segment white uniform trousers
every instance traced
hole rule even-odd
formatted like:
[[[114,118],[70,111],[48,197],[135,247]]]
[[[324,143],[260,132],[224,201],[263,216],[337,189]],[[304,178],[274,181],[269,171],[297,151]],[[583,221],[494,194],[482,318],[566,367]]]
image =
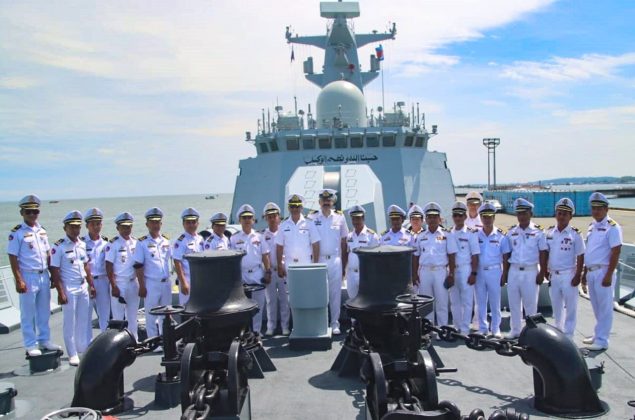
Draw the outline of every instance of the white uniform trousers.
[[[342,270],[341,259],[339,255],[337,256],[320,256],[319,262],[326,264],[327,268],[327,273],[329,293],[329,307],[331,323],[330,322],[331,328],[339,328],[339,321],[341,302]]]
[[[89,321],[89,294],[87,282],[85,282],[80,285],[63,285],[68,302],[62,306],[63,316],[63,333],[66,350],[69,357],[75,356],[79,353],[83,353],[87,347],[86,325]]]
[[[573,340],[576,323],[578,296],[579,296],[578,287],[571,286],[571,281],[575,275],[575,269],[563,270],[551,271],[549,293],[553,310],[553,314],[555,321],[555,326],[566,335]]]
[[[171,283],[169,279],[163,282],[159,279],[154,279],[146,278],[145,282],[147,293],[144,302],[146,324],[147,338],[156,337],[162,333],[162,326],[163,316],[156,316],[151,314],[150,311],[153,307],[169,305],[171,304]]]
[[[38,343],[42,344],[50,340],[49,320],[50,316],[50,279],[48,271],[44,269],[42,273],[21,270],[22,277],[27,287],[27,292],[19,294],[21,328],[24,346],[27,348],[33,347]]]
[[[89,297],[88,323],[86,324],[87,344],[91,343],[93,336],[92,318],[94,309],[97,313],[100,331],[103,332],[107,327],[110,317],[110,307],[111,301],[110,286],[107,277],[104,275],[93,279],[93,283],[96,295],[94,299]]]
[[[602,286],[602,280],[606,272],[608,267],[604,267],[591,271],[587,271],[587,279],[588,289],[593,310],[596,321],[594,332],[594,343],[607,347],[609,343],[609,337],[612,326],[613,318],[613,305],[614,289],[616,281],[616,272],[612,273],[612,282],[610,287],[606,287]]]
[[[472,311],[474,296],[474,286],[468,284],[468,279],[471,273],[471,264],[465,264],[467,265],[457,266],[455,270],[455,279],[454,286],[449,289],[449,293],[454,326],[460,331],[464,333],[469,333],[469,327],[472,316]]]
[[[179,290],[179,305],[183,305],[183,306],[189,301],[190,295],[190,294],[186,295],[182,294]],[[191,289],[190,288],[190,292],[191,294]]]
[[[448,291],[443,285],[447,277],[447,267],[443,266],[420,266],[418,271],[420,283],[419,282],[418,293],[421,294],[431,296],[435,298],[434,305],[434,311],[426,316],[429,320],[434,321],[434,315],[436,315],[436,321],[435,325],[443,326],[448,324],[448,308],[449,296]]]
[[[252,327],[254,332],[260,333],[262,326],[262,316],[265,309],[266,297],[265,290],[260,290],[258,291],[252,292],[252,297],[250,298],[257,302],[259,310],[252,318]]]
[[[522,326],[522,311],[525,310],[525,317],[537,314],[537,306],[539,287],[536,283],[537,270],[537,266],[525,266],[523,271],[519,267],[512,263],[508,276],[508,282],[507,287],[511,318],[510,322],[511,326],[511,334],[516,335],[520,334]]]
[[[288,294],[286,280],[278,276],[277,270],[272,271],[271,281],[267,286],[265,290],[267,309],[267,330],[275,330],[278,320],[278,310],[280,313],[280,321],[282,330],[289,328],[289,321],[290,315]]]
[[[359,273],[359,269],[347,269],[346,276],[346,283],[348,298],[350,300],[356,297],[359,291],[359,284],[360,278]]]
[[[111,307],[113,320],[123,320],[125,318],[128,322],[128,330],[132,333],[135,338],[138,338],[137,321],[137,314],[140,302],[140,298],[138,294],[139,290],[139,284],[136,278],[132,280],[126,279],[121,279],[117,278],[116,283],[120,292],[120,296],[124,298],[126,304],[119,303],[118,298],[114,297],[111,297]]]
[[[489,267],[479,267],[475,286],[478,304],[479,330],[480,334],[487,334],[489,330],[493,334],[500,333],[501,315],[501,288],[500,284],[502,272],[502,268],[498,265]],[[491,315],[491,325],[488,326],[487,317],[488,303]]]

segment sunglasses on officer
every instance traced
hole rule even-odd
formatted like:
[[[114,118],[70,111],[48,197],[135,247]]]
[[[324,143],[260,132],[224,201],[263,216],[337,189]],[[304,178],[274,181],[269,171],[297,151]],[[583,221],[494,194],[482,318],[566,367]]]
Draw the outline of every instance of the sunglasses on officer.
[[[454,218],[459,218],[466,217],[466,213],[453,213],[452,216]]]
[[[23,211],[25,215],[38,215],[40,212],[40,210],[38,209],[24,209]]]

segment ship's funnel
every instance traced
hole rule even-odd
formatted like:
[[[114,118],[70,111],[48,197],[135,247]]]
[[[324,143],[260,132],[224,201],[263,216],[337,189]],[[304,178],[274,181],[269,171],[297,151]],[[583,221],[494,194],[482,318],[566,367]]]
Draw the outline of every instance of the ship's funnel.
[[[354,84],[344,80],[339,80],[330,83],[324,87],[318,96],[316,103],[318,128],[324,128],[367,127],[366,104],[364,96],[361,90]]]

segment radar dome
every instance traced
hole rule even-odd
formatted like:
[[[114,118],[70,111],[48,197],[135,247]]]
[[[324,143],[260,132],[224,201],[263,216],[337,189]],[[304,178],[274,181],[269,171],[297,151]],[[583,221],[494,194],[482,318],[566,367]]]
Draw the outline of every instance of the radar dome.
[[[367,127],[366,105],[364,96],[360,89],[354,84],[344,80],[340,80],[331,82],[323,88],[318,96],[316,103],[317,112],[316,115],[319,128],[327,128],[335,126],[362,127]]]

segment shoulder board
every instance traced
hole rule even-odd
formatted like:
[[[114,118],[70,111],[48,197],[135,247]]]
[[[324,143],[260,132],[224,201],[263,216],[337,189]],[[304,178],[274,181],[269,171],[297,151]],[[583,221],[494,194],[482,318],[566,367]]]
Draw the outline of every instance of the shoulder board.
[[[609,225],[614,226],[618,225],[617,224],[614,220],[609,218],[608,221]]]
[[[470,227],[467,227],[467,231],[470,232],[474,232],[475,234],[478,230],[474,228]]]
[[[312,210],[308,213],[311,214],[315,214],[319,212],[318,210]]]
[[[367,228],[367,231],[372,234],[376,234],[376,232],[370,228]]]
[[[113,243],[120,238],[118,237],[120,236],[116,236],[114,237],[108,241],[110,242],[108,243]]]
[[[389,229],[386,230],[381,233],[382,236],[389,232]]]
[[[182,234],[176,239],[180,241],[184,239],[185,238],[185,234]]]
[[[513,224],[515,225],[510,226],[509,230],[510,228],[510,230],[518,226],[516,225],[518,224]]]
[[[572,230],[573,230],[578,233],[580,233],[580,231],[577,227],[573,226],[571,226]]]
[[[542,231],[543,227],[541,225],[534,223],[534,225],[537,229],[541,229]]]
[[[335,213],[338,214],[342,215],[344,213],[340,210],[335,210]]]
[[[137,238],[131,235],[130,238],[130,239],[137,240],[139,240]],[[144,237],[145,239],[145,236]]]
[[[85,242],[87,241],[87,237],[86,236],[82,236],[81,238],[80,236],[80,240],[84,241]]]
[[[170,239],[168,235],[162,234],[161,236],[166,239],[169,240]]]
[[[104,241],[108,241],[108,237],[104,235],[101,235],[101,237]]]
[[[546,229],[550,230],[556,227],[554,226],[556,225],[552,225],[550,226]]]
[[[263,234],[265,233],[266,228],[264,228],[259,230],[256,232]]]
[[[497,230],[499,233],[503,233],[504,234],[505,233],[501,228],[497,228]]]
[[[286,217],[282,220],[285,221],[290,218],[289,217],[289,216]]]
[[[20,229],[21,225],[22,224],[19,224],[15,226],[11,231],[14,232],[18,231]]]
[[[149,236],[145,235],[137,239],[140,241],[144,241],[143,240],[147,239],[147,237]]]
[[[64,238],[62,238],[55,242],[55,245],[59,246],[60,245],[64,242]]]
[[[412,226],[409,226],[407,229],[408,232],[411,232],[412,230]]]
[[[445,226],[441,225],[439,225],[440,229],[445,232],[448,232],[449,231]]]

